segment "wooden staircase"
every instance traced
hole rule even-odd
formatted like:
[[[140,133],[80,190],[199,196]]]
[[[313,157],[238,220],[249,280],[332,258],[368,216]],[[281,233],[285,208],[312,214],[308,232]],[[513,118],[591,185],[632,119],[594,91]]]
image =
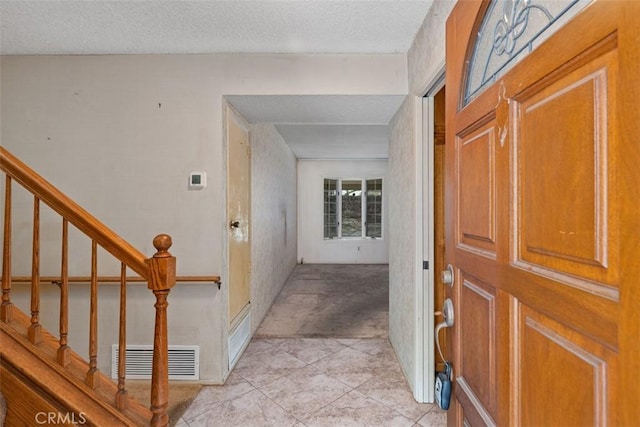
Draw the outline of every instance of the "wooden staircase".
[[[37,174],[5,149],[0,146],[0,169],[5,174],[2,276],[2,298],[0,308],[0,379],[1,391],[7,405],[6,426],[40,425],[151,426],[164,426],[168,424],[168,352],[166,310],[168,294],[176,282],[175,259],[168,251],[172,239],[167,235],[157,235],[153,242],[157,252],[149,259]],[[156,297],[156,308],[150,409],[127,396],[125,377],[126,319],[126,292],[128,283],[145,281]],[[59,333],[45,330],[40,323],[40,286],[44,281],[40,274],[40,203],[46,204],[61,217],[61,271],[54,281],[46,278],[60,287]],[[19,280],[12,276],[12,218],[12,182],[20,185],[33,195],[32,274],[27,280],[30,284],[30,313],[21,312],[12,302],[12,285]],[[98,339],[98,282],[117,282],[120,287],[120,309],[111,316],[119,322],[119,359],[117,384],[97,369]],[[86,361],[68,346],[70,281],[83,282],[90,288],[89,309],[89,357]],[[91,240],[91,275],[85,278],[70,278],[68,273],[69,255],[68,224],[73,225]],[[102,248],[121,263],[120,277],[99,277],[97,270],[98,247]],[[127,278],[127,269],[138,273],[137,277]]]
[[[8,323],[0,322],[2,347],[2,358],[0,366],[2,379],[2,391],[9,406],[5,426],[38,424],[49,417],[55,417],[55,423],[64,425],[66,420],[76,424],[92,424],[100,426],[132,426],[149,425],[152,413],[140,403],[132,399],[128,399],[122,411],[117,409],[115,398],[118,391],[115,383],[104,375],[99,374],[95,391],[84,382],[89,364],[72,351],[69,356],[69,365],[62,367],[56,360],[59,339],[44,331],[40,345],[34,346],[28,338],[29,317],[20,311],[15,311],[13,320]]]

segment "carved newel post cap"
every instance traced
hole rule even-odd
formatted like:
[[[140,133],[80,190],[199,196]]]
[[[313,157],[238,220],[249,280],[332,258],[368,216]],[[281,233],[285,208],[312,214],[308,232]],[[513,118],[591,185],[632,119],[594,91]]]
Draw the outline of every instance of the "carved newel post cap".
[[[153,239],[153,244],[157,251],[154,255],[155,258],[162,257],[169,257],[172,255],[168,251],[172,245],[172,241],[171,237],[167,234],[159,234]]]

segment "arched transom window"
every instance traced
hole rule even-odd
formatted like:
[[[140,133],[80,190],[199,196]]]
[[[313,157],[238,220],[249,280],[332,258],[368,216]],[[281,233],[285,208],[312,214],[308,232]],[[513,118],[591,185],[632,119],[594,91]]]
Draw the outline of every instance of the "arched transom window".
[[[470,59],[467,69],[467,77],[462,106],[466,105],[542,42],[566,21],[591,1],[589,0],[492,0],[489,5],[479,29],[475,43],[470,55]]]

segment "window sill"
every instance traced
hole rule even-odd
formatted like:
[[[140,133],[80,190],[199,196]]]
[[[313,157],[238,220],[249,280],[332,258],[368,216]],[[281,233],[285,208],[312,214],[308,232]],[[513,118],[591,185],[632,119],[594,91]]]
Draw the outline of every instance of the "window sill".
[[[383,241],[383,238],[379,237],[338,237],[334,238],[323,238],[323,241],[327,242],[340,241]]]

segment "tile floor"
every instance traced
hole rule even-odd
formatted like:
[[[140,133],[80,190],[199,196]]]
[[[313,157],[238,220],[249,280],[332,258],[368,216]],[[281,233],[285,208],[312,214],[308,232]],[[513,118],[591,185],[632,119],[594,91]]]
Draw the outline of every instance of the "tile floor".
[[[208,386],[203,388],[176,425],[180,427],[213,426],[217,427],[354,426],[446,426],[446,413],[434,405],[415,403],[388,339],[388,265],[319,265],[307,264],[296,266],[273,306],[224,386]]]
[[[268,338],[252,341],[225,385],[204,387],[178,423],[178,427],[209,426],[241,426],[246,427],[261,426],[446,426],[446,413],[431,404],[418,404],[412,397],[389,342],[384,339]]]

